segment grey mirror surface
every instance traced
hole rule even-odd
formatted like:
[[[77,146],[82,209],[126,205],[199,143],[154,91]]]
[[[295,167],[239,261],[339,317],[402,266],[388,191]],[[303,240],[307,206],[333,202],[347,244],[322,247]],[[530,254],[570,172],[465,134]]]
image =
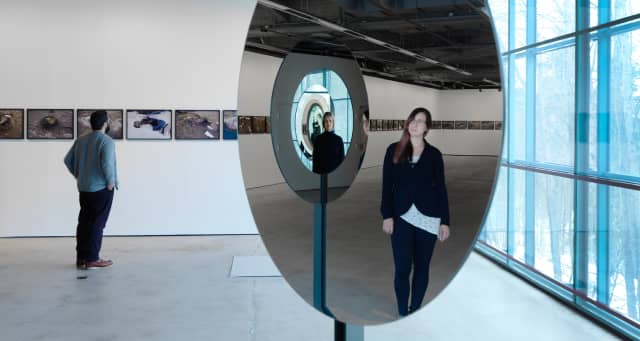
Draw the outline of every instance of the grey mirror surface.
[[[303,140],[305,135],[310,139],[309,128],[303,129],[302,125],[309,121],[304,119],[296,120],[291,118],[296,115],[299,103],[293,100],[300,98],[299,93],[308,89],[301,89],[301,81],[310,74],[325,72],[325,77],[333,75],[345,85],[351,102],[340,107],[349,107],[346,112],[338,111],[333,98],[327,99],[318,96],[299,108],[306,114],[315,104],[326,110],[335,111],[336,120],[344,115],[348,115],[350,134],[342,134],[342,139],[350,144],[344,148],[346,153],[341,163],[328,174],[328,201],[334,200],[345,192],[354,180],[358,171],[366,148],[367,136],[363,129],[363,112],[368,109],[368,100],[363,78],[359,66],[351,54],[343,45],[320,40],[302,41],[284,58],[275,81],[271,100],[270,123],[273,148],[280,171],[291,189],[303,199],[311,203],[320,202],[320,175],[314,172],[304,159],[304,153],[313,153],[312,142]]]
[[[389,236],[382,232],[382,219],[380,212],[382,165],[359,169],[365,151],[361,151],[359,163],[353,165],[353,178],[343,182],[330,179],[345,166],[344,164],[328,176],[333,193],[327,206],[326,241],[326,306],[336,319],[355,325],[373,325],[398,320],[394,287],[394,264]],[[287,183],[249,189],[247,193],[256,225],[271,257],[286,280],[299,295],[312,306],[314,302],[313,252],[314,242],[314,205],[318,197],[319,176],[301,165],[296,155],[283,156],[293,165],[299,164],[298,170],[284,174],[282,148],[292,148],[291,140],[279,134],[292,128],[281,120],[278,128],[274,127],[274,116],[290,112],[291,92],[277,96],[280,78],[284,76],[281,68],[275,85],[271,111],[272,141],[279,166]],[[488,205],[499,159],[494,156],[464,156],[444,155],[446,184],[448,189],[451,220],[451,237],[445,243],[437,242],[430,266],[429,286],[421,306],[426,305],[447,286],[465,261],[473,246]],[[365,147],[369,143],[367,154],[375,153],[381,159],[388,144],[399,140],[401,132],[373,132],[368,138],[363,128]],[[314,59],[341,60],[333,56],[294,50],[283,60],[283,66],[289,57]],[[292,84],[296,84],[308,71],[317,69],[317,65],[306,67],[300,65]],[[370,119],[386,119],[385,113],[372,110]],[[360,116],[355,108],[354,126],[364,126]],[[435,108],[427,107],[440,119],[444,119]],[[405,119],[410,110],[401,116],[392,118]],[[434,143],[441,150],[447,147]],[[427,105],[416,99],[417,105]],[[348,153],[357,145],[352,143]]]

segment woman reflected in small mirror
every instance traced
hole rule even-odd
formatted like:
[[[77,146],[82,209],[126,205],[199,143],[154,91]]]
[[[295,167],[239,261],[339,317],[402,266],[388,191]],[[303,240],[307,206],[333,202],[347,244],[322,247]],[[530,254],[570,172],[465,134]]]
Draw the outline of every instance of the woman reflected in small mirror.
[[[312,171],[318,174],[326,174],[331,172],[337,168],[342,162],[344,158],[344,144],[342,138],[338,135],[334,133],[334,118],[332,112],[325,112],[322,119],[324,131],[322,134],[318,135],[314,142],[313,148]]]
[[[425,140],[432,123],[431,113],[426,108],[416,108],[411,112],[406,121],[401,139],[388,147],[384,158],[382,187],[381,210],[383,221],[382,230],[390,236],[395,267],[394,284],[398,313],[402,318],[420,308],[428,286],[430,262],[437,240],[444,241],[449,237],[449,210],[447,190],[445,185],[444,164],[441,152]]]

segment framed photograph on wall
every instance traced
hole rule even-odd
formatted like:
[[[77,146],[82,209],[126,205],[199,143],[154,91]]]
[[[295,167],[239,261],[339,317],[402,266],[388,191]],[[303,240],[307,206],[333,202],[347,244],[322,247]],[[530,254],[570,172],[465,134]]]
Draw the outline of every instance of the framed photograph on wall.
[[[442,123],[442,129],[454,129],[455,127],[454,121],[441,121]]]
[[[385,120],[379,119],[377,119],[377,131],[383,131],[383,121]]]
[[[266,117],[262,116],[253,116],[252,119],[252,132],[255,134],[264,134],[266,131]]]
[[[474,130],[478,130],[482,129],[482,122],[480,121],[468,121],[468,129]]]
[[[74,139],[74,109],[27,109],[27,139]]]
[[[266,116],[265,119],[265,133],[270,134],[270,116]]]
[[[495,125],[494,129],[497,130],[501,130],[503,126],[503,122],[501,121],[495,121]]]
[[[432,122],[432,126],[431,129],[442,129],[442,121],[438,120],[433,120]]]
[[[369,131],[376,131],[377,123],[378,122],[374,119],[370,119],[369,122]]]
[[[223,140],[237,140],[238,128],[238,119],[236,110],[223,110]]]
[[[115,140],[123,140],[123,110],[115,109],[78,109],[76,114],[77,136],[81,137],[93,131],[90,122],[90,117],[93,112],[100,110],[106,111],[110,121],[108,135]]]
[[[170,140],[172,136],[172,110],[132,110],[128,109],[126,112],[127,118],[127,132],[126,130],[127,139],[150,140]]]
[[[220,110],[175,110],[175,140],[220,140]]]
[[[457,121],[456,119],[455,124],[455,128],[456,130],[461,129],[467,129],[468,125],[468,122],[465,120],[461,121]]]
[[[0,139],[24,139],[24,109],[0,109]]]
[[[251,134],[252,132],[252,117],[250,116],[239,116],[238,119],[238,133],[241,134]]]
[[[495,129],[494,122],[496,121],[482,121],[482,129],[485,130],[493,130]]]

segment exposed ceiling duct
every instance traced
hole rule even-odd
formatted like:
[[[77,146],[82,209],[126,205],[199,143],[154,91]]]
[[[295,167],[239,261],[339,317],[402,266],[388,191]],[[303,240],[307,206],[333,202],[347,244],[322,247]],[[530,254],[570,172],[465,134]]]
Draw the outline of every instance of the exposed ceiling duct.
[[[484,16],[484,0],[443,0],[417,1],[385,0],[373,1],[343,0],[334,1],[294,0],[259,0],[249,32],[246,49],[280,56],[291,49],[297,40],[321,37],[330,40],[335,39],[346,44],[351,50],[366,74],[434,88],[500,88],[497,53],[489,20]]]

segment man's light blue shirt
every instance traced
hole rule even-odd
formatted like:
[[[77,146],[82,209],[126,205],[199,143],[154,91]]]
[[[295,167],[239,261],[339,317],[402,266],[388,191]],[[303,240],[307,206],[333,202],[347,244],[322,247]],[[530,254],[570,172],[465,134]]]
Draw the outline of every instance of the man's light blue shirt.
[[[118,185],[116,165],[115,145],[111,137],[99,131],[94,131],[81,137],[76,140],[64,159],[64,163],[73,176],[76,178],[78,190],[82,192],[94,192],[99,191],[105,188],[109,185],[113,185],[116,189]]]

